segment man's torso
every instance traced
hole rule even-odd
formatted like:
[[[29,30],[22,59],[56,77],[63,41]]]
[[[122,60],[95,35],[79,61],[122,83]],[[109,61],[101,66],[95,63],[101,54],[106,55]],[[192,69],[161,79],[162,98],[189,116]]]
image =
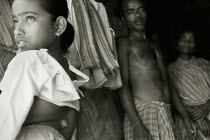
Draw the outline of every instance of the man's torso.
[[[164,84],[161,71],[158,62],[156,55],[155,49],[147,42],[144,40],[129,40],[128,56],[129,66],[129,73],[131,89],[134,96],[135,97],[141,100],[150,100],[167,101],[165,96],[164,93]]]

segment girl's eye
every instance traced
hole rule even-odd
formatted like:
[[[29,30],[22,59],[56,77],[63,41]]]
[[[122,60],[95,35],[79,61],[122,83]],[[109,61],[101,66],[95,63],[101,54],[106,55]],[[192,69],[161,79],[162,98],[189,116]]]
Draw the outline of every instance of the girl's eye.
[[[35,17],[31,16],[27,16],[26,19],[28,21],[34,21],[35,19]]]
[[[13,22],[15,26],[16,26],[19,21],[17,19],[13,19]]]

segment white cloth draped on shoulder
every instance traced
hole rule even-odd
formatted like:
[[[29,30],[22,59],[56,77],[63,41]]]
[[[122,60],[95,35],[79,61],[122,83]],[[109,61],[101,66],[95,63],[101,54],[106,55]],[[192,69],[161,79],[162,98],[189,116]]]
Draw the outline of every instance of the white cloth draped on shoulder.
[[[59,63],[52,57],[48,54],[46,49],[42,49],[40,50],[32,50],[20,53],[10,62],[2,80],[0,84],[1,95],[0,96],[0,135],[1,139],[8,140],[14,140],[21,128],[24,122],[31,107],[35,96],[59,106],[68,106],[79,110],[79,101],[80,97],[74,85],[74,81],[72,81],[68,75]],[[78,70],[77,70],[70,65],[70,70],[74,72],[78,75],[84,79],[79,81],[75,81],[75,84],[81,84],[87,82],[89,78]]]

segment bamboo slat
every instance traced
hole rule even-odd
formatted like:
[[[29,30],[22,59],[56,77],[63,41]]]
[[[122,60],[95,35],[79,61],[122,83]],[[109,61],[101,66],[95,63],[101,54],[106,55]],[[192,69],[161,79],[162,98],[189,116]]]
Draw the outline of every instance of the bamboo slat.
[[[11,47],[13,45],[13,41],[9,31],[7,27],[4,22],[5,19],[2,18],[2,16],[0,16],[0,30],[1,38],[4,40],[0,40],[0,42],[4,44],[8,47]]]
[[[0,82],[3,77],[5,71],[1,63],[0,64]]]
[[[6,69],[8,64],[15,55],[17,48],[14,42],[13,31],[14,33],[14,27],[13,23],[12,16],[11,4],[13,0],[0,0],[0,65],[1,63],[0,70],[0,75],[2,75],[2,71],[3,73]],[[3,69],[3,70],[1,69],[2,67]]]
[[[8,47],[2,44],[0,44],[0,50],[3,51],[10,52],[15,54],[17,52],[17,48],[15,47]]]
[[[0,0],[0,14],[1,16],[4,20],[7,27],[7,28],[11,28],[13,26],[13,22],[12,11],[10,4],[8,0]]]
[[[8,51],[1,51],[0,49],[0,62],[2,65],[5,71],[6,69],[8,64],[12,59],[15,55],[15,54]]]

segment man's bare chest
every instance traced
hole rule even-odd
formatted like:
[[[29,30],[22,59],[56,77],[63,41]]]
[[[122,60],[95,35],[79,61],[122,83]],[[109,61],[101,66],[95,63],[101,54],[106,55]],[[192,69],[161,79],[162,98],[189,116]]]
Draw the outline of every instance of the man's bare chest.
[[[147,44],[136,44],[132,46],[129,49],[129,60],[132,62],[144,63],[148,63],[148,64],[157,62],[156,59],[156,57],[155,52],[153,48]]]

